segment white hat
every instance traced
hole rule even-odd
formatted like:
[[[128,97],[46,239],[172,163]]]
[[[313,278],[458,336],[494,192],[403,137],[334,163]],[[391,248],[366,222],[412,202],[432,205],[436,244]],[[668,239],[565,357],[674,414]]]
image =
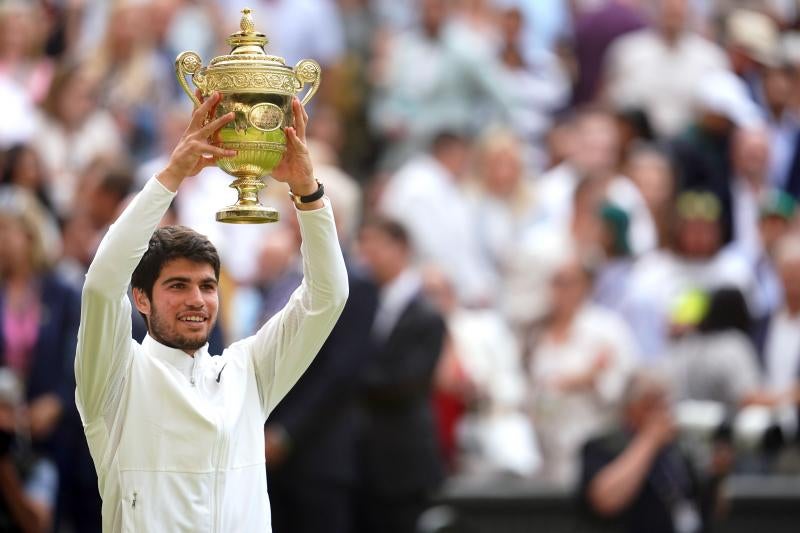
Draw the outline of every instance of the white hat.
[[[728,42],[742,48],[753,60],[768,66],[775,66],[779,60],[779,32],[776,24],[771,18],[760,12],[744,9],[734,9],[726,19],[726,30]]]

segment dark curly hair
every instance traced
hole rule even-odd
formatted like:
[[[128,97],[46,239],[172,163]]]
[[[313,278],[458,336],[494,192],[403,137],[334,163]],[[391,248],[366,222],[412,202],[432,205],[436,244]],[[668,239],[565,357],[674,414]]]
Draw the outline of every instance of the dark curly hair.
[[[165,264],[172,260],[184,258],[197,263],[204,263],[212,265],[217,281],[220,273],[220,261],[216,248],[206,237],[185,226],[166,226],[156,230],[151,238],[147,249],[133,273],[131,280],[132,287],[141,290],[152,300],[153,287]]]

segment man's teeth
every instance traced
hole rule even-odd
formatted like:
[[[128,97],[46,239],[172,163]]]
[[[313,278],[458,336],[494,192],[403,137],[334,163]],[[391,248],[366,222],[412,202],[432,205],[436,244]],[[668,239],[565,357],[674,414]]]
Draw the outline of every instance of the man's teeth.
[[[191,322],[203,322],[205,319],[202,317],[185,317],[180,320]]]

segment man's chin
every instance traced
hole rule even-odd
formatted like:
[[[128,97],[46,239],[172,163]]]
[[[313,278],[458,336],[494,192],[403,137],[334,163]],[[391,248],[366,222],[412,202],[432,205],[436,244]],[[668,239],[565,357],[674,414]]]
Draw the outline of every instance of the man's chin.
[[[183,335],[170,338],[161,338],[155,337],[160,343],[172,348],[184,351],[195,351],[201,348],[207,344],[209,336],[209,333],[203,333],[193,336],[183,336]]]

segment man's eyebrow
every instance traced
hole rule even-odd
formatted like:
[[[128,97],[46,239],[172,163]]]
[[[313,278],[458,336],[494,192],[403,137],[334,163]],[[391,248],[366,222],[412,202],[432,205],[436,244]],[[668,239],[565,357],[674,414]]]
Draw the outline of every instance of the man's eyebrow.
[[[162,285],[170,284],[171,283],[176,282],[180,282],[187,283],[191,281],[188,277],[178,276],[173,276],[162,281]]]
[[[173,276],[162,281],[162,285],[165,285],[176,282],[190,283],[192,281],[191,278],[183,276]],[[210,276],[204,278],[199,281],[199,283],[205,284],[209,283],[218,284],[216,278]]]

